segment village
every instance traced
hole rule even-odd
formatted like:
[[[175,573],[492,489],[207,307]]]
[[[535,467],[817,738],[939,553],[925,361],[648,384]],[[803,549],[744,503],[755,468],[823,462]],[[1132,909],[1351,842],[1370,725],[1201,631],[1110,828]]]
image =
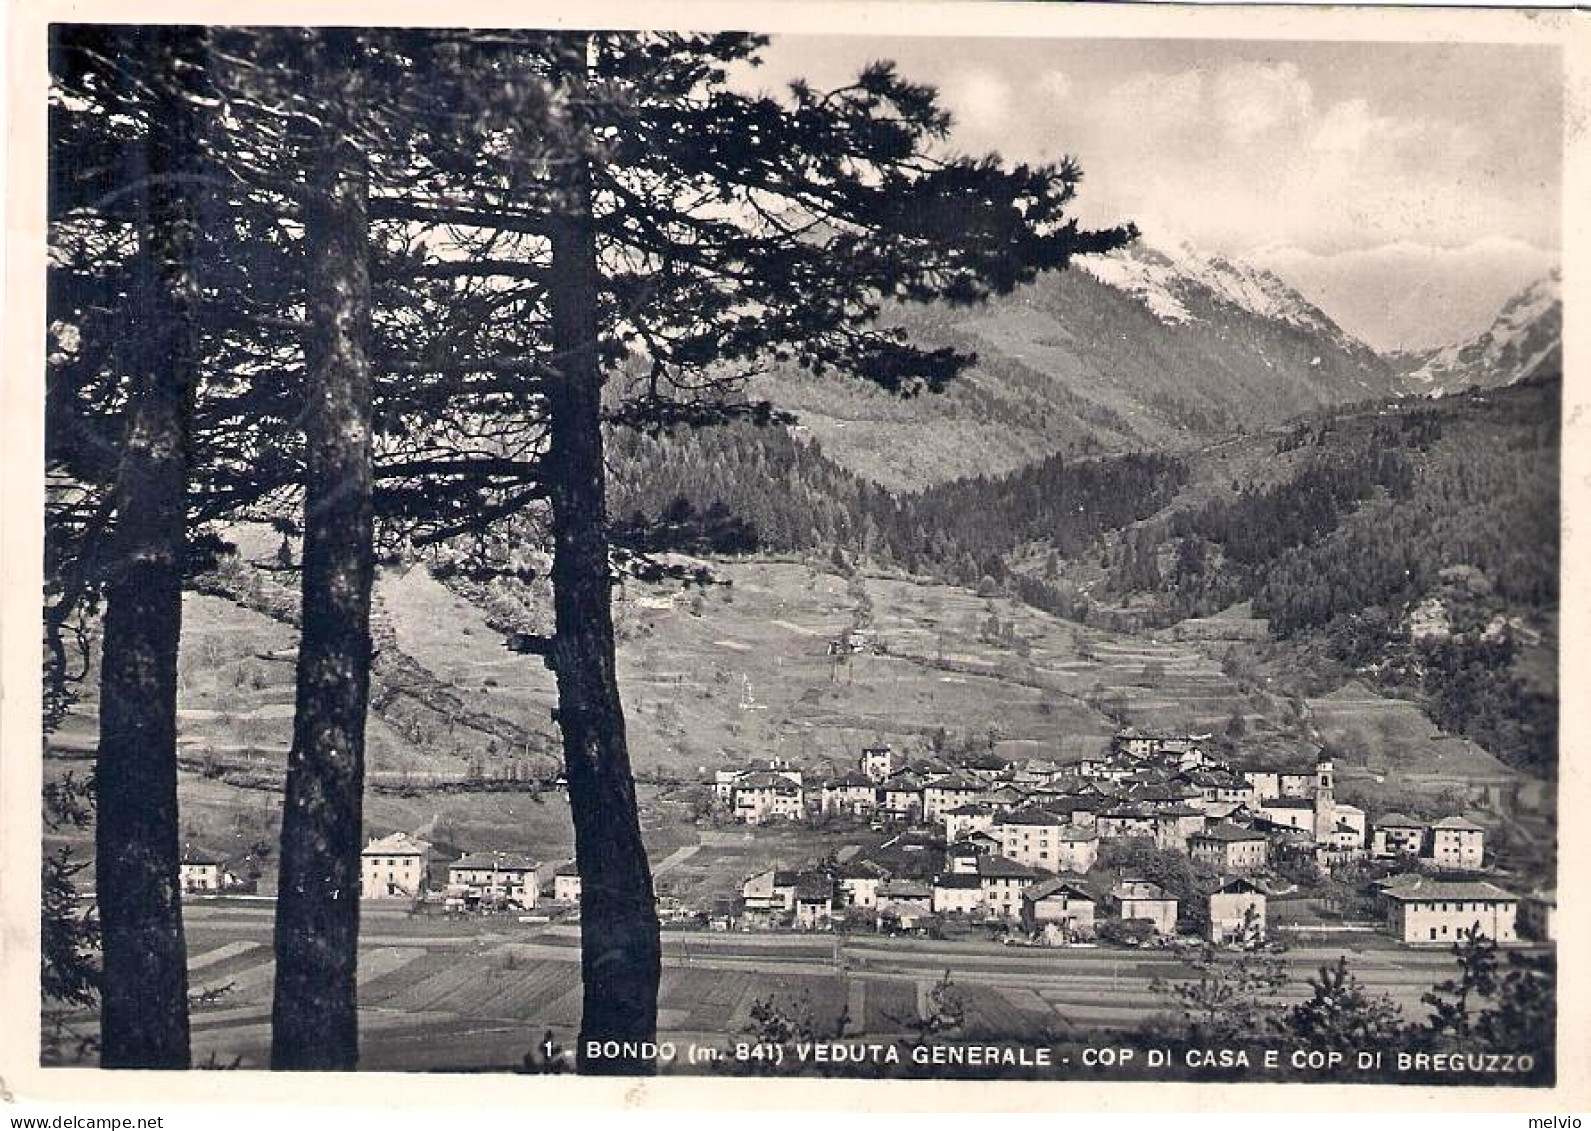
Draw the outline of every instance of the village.
[[[659,918],[670,927],[745,932],[846,932],[994,940],[1017,946],[1154,946],[1188,936],[1235,947],[1277,946],[1289,936],[1373,929],[1404,945],[1448,947],[1473,930],[1501,944],[1554,939],[1555,898],[1551,891],[1514,892],[1499,882],[1483,825],[1458,814],[1425,821],[1390,810],[1373,815],[1337,799],[1333,761],[1318,750],[1309,763],[1216,755],[1206,735],[1169,735],[1128,728],[1117,732],[1107,750],[1059,764],[1040,758],[1015,763],[990,754],[910,757],[882,743],[862,750],[851,770],[827,764],[806,770],[778,758],[711,772],[712,819],[756,833],[808,821],[856,829],[858,837],[828,855],[744,875],[737,894],[693,903],[659,891]],[[513,912],[525,923],[578,918],[581,879],[572,861],[548,867],[521,854],[469,851],[453,860],[432,860],[432,845],[407,832],[373,838],[363,851],[361,895],[368,901],[407,901],[416,913],[460,915]],[[221,859],[190,847],[182,861],[183,890],[194,895],[222,893],[235,886]]]

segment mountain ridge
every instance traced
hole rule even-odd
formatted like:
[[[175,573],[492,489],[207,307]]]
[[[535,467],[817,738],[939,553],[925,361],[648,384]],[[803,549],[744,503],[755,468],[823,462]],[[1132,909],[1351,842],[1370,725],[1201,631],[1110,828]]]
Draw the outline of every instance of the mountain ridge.
[[[1475,337],[1432,350],[1395,355],[1389,360],[1402,375],[1408,390],[1416,395],[1443,396],[1471,386],[1495,388],[1562,371],[1562,323],[1561,270],[1557,269],[1517,292],[1502,305],[1491,325]]]
[[[1166,251],[1143,243],[1106,257],[1088,257],[971,310],[937,305],[891,308],[884,320],[926,348],[950,347],[975,354],[978,361],[942,393],[902,399],[858,383],[785,371],[758,380],[753,390],[794,414],[833,458],[850,470],[891,489],[910,490],[969,475],[999,473],[1050,456],[1191,448],[1324,407],[1399,394],[1403,387],[1389,364],[1276,275],[1224,257],[1206,256],[1183,244]]]

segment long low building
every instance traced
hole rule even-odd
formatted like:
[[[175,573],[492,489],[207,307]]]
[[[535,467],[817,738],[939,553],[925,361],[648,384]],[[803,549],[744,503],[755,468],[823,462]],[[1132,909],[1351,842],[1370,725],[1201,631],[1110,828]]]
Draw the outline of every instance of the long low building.
[[[1515,942],[1519,897],[1489,882],[1472,880],[1448,881],[1418,876],[1386,888],[1383,893],[1387,909],[1387,923],[1392,934],[1405,943],[1453,943],[1467,931],[1476,930],[1497,943]]]

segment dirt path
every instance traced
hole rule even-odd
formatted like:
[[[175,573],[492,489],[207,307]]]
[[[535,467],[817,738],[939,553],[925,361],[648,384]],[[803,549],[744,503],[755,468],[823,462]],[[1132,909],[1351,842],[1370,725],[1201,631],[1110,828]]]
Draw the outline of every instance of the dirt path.
[[[696,854],[701,846],[697,844],[689,844],[676,849],[656,864],[653,869],[653,876],[661,875],[677,867]]]

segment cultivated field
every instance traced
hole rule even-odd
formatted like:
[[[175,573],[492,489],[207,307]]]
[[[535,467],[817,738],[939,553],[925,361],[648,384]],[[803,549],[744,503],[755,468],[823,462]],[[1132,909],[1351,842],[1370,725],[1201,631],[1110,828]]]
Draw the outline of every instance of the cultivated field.
[[[967,1006],[963,1037],[1015,1040],[1060,1040],[1129,1028],[1166,1007],[1150,982],[1192,976],[1173,955],[1162,951],[1008,949],[992,944],[858,936],[665,932],[665,972],[661,991],[660,1030],[667,1039],[722,1047],[745,1038],[755,1003],[771,1000],[788,1015],[809,1017],[813,1033],[833,1036],[843,1016],[846,1036],[888,1040],[905,1035],[947,969]],[[567,1047],[577,1030],[580,1006],[577,927],[521,924],[508,917],[451,922],[367,903],[361,941],[360,980],[362,1067],[373,1070],[513,1069],[548,1030]],[[271,982],[271,905],[265,901],[195,901],[186,909],[192,988],[224,991],[192,1016],[195,1060],[260,1068],[267,1060]],[[1455,969],[1447,951],[1399,949],[1377,936],[1363,935],[1342,943],[1296,946],[1284,956],[1293,979],[1278,1001],[1306,996],[1305,978],[1345,953],[1356,975],[1374,992],[1390,995],[1411,1019],[1425,1016],[1418,996]],[[93,1019],[83,1016],[73,1027],[89,1032]]]

